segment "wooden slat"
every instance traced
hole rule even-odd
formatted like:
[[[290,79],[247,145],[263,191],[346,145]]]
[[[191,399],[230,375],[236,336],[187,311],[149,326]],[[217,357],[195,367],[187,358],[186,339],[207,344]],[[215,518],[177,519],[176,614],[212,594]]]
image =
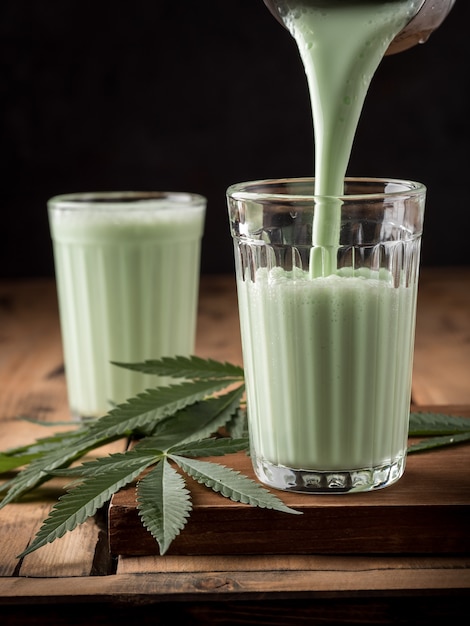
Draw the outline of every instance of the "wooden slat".
[[[334,567],[321,566],[287,570],[259,569],[230,569],[230,559],[225,562],[229,565],[222,570],[203,571],[204,576],[198,576],[196,572],[146,572],[142,570],[135,574],[118,574],[113,576],[58,579],[53,584],[47,579],[33,579],[14,577],[0,579],[0,597],[3,601],[36,598],[48,598],[51,603],[57,598],[94,597],[97,602],[125,595],[128,601],[158,594],[159,601],[174,599],[186,600],[205,597],[226,596],[256,597],[262,596],[265,600],[274,596],[281,598],[294,593],[298,598],[307,595],[313,599],[317,594],[322,596],[341,597],[353,592],[356,597],[373,595],[377,592],[384,591],[390,595],[407,591],[407,596],[425,590],[430,593],[434,590],[451,589],[455,591],[468,589],[470,585],[470,563],[468,558],[456,558],[452,560],[453,568],[448,560],[429,562],[423,566],[419,559],[397,560],[396,567],[390,562],[375,558],[367,560],[361,559],[354,561],[357,557],[342,557],[341,561],[335,560]]]
[[[268,572],[281,571],[286,573],[298,571],[311,572],[332,572],[339,571],[358,575],[362,572],[374,570],[395,571],[411,571],[415,569],[424,569],[428,570],[445,569],[455,566],[456,561],[455,556],[400,556],[332,555],[311,554],[305,555],[286,554],[280,560],[278,555],[263,554],[251,555],[239,555],[186,556],[170,555],[159,556],[151,555],[138,558],[127,556],[120,557],[117,574],[129,574],[142,572],[153,573],[184,573],[249,572]],[[470,568],[470,554],[456,559],[463,570]]]
[[[421,274],[418,301],[413,376],[413,402],[418,405],[470,404],[470,267],[460,268],[423,268]]]
[[[55,284],[49,279],[0,283],[0,418],[2,426],[0,433],[0,450],[30,443],[39,438],[75,427],[70,417],[67,401]],[[94,519],[89,520],[74,531],[33,553],[20,562],[16,556],[27,548],[68,481],[55,478],[19,503],[13,503],[0,510],[0,576],[10,576],[15,572],[23,576],[79,576],[90,575],[96,567],[96,552],[100,529]],[[117,442],[100,450],[102,454],[124,450],[125,442]],[[48,423],[50,428],[22,419],[23,416]]]
[[[71,532],[68,532],[62,537],[19,560],[17,556],[27,548],[49,514],[52,507],[64,492],[64,487],[69,480],[64,478],[55,478],[34,491],[31,495],[26,496],[19,502],[11,503],[0,511],[0,576],[50,576],[73,577],[90,575],[94,572],[107,573],[110,568],[110,557],[103,556],[102,550],[98,553],[96,549],[105,536],[106,525],[98,518],[90,518]],[[123,442],[117,442],[102,449],[103,454],[114,452],[123,449]]]
[[[236,287],[234,276],[220,275],[222,276],[202,276],[201,280],[199,301],[197,333],[195,351],[197,355],[206,358],[211,358],[221,361],[227,361],[238,365],[242,365],[242,358]]]
[[[14,283],[0,283],[0,345],[1,417],[10,416],[20,411],[29,411],[34,408],[42,414],[48,413],[51,398],[56,405],[59,395],[64,402],[66,398],[63,380],[63,361],[60,337],[55,286],[52,280],[37,280]],[[18,395],[21,399],[22,404],[18,406]],[[13,400],[14,406],[9,405]]]
[[[13,576],[20,564],[16,556],[25,549],[31,541],[33,535],[39,528],[40,524],[44,517],[48,515],[49,505],[42,503],[37,503],[33,506],[23,503],[13,503],[0,512],[0,576]]]

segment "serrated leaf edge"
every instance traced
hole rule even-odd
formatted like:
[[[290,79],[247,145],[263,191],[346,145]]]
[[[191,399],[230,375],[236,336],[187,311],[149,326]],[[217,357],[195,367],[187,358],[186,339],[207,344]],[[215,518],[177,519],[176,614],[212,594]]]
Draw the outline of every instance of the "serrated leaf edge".
[[[167,455],[184,471],[198,482],[210,488],[214,491],[234,501],[262,508],[266,508],[294,514],[301,514],[301,512],[292,509],[286,505],[276,496],[256,482],[240,472],[226,466],[211,462],[192,459],[172,454]],[[218,473],[219,477],[214,476]]]
[[[163,459],[145,476],[138,483],[136,489],[136,500],[138,513],[143,525],[157,542],[161,556],[165,554],[174,540],[185,527],[192,510],[191,492],[186,488],[184,477],[171,466],[167,459]],[[172,497],[165,496],[165,491],[168,487]],[[150,491],[153,497],[147,500]],[[174,505],[177,498],[177,506]]]

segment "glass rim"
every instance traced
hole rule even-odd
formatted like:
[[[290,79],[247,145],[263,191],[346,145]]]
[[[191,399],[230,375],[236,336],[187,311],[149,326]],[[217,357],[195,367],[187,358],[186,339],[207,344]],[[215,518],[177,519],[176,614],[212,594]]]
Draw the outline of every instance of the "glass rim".
[[[152,209],[155,201],[164,200],[172,204],[171,209],[181,207],[187,209],[205,208],[208,199],[200,194],[190,192],[178,191],[93,191],[91,192],[76,192],[56,195],[50,198],[47,202],[49,208],[55,210],[71,209],[75,210],[93,207],[96,210],[137,208],[142,209]]]
[[[268,192],[269,186],[288,184],[292,185],[309,183],[313,185],[316,177],[287,177],[285,178],[261,179],[232,184],[227,189],[226,194],[228,198],[243,201],[247,200],[256,201],[314,201],[320,199],[332,199],[346,201],[378,200],[403,196],[421,196],[428,190],[424,184],[416,181],[405,179],[378,177],[344,177],[344,183],[352,183],[394,185],[401,186],[401,188],[388,191],[367,193],[366,192],[336,195],[317,195],[313,193],[304,193],[300,194],[290,193]],[[255,186],[266,186],[266,191],[249,191],[248,189]]]

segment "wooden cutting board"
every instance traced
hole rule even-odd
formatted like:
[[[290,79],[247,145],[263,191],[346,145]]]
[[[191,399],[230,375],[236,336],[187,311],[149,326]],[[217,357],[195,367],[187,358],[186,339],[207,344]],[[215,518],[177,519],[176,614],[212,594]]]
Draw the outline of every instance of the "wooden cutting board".
[[[470,553],[470,443],[427,452],[409,455],[404,476],[394,485],[385,489],[361,494],[311,495],[273,491],[284,503],[304,514],[294,515],[235,503],[188,478],[187,485],[191,493],[193,510],[186,526],[170,547],[168,554],[190,555],[277,554],[454,554]],[[116,493],[110,504],[108,522],[110,549],[114,555],[150,555],[159,553],[158,544],[141,524],[136,507],[134,484]],[[250,459],[243,452],[212,459],[254,478]],[[470,410],[459,410],[457,414],[470,417]]]

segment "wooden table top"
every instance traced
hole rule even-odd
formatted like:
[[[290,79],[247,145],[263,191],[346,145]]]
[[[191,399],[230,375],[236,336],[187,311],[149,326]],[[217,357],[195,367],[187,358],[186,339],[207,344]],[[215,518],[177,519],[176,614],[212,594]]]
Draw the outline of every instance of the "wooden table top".
[[[321,618],[322,623],[393,623],[428,624],[440,619],[456,624],[462,623],[470,597],[470,553],[454,554],[439,549],[427,554],[325,554],[320,551],[306,554],[243,554],[118,556],[110,553],[105,512],[19,561],[16,556],[28,545],[64,486],[59,478],[23,500],[0,509],[0,618],[2,624],[114,624],[117,618],[132,619],[141,624],[166,624],[161,608],[169,608],[173,619],[185,624],[310,624]],[[26,415],[36,419],[60,422],[68,414],[55,286],[51,278],[19,281],[0,280],[0,451],[44,436],[44,428],[17,418]],[[470,267],[460,268],[423,268],[419,288],[412,398],[415,408],[470,417]],[[236,295],[234,276],[203,276],[201,282],[196,355],[242,364]],[[470,444],[460,446],[459,461],[443,471],[470,473]],[[456,506],[455,515],[469,514],[464,493],[460,509]],[[438,523],[429,516],[429,528]]]

